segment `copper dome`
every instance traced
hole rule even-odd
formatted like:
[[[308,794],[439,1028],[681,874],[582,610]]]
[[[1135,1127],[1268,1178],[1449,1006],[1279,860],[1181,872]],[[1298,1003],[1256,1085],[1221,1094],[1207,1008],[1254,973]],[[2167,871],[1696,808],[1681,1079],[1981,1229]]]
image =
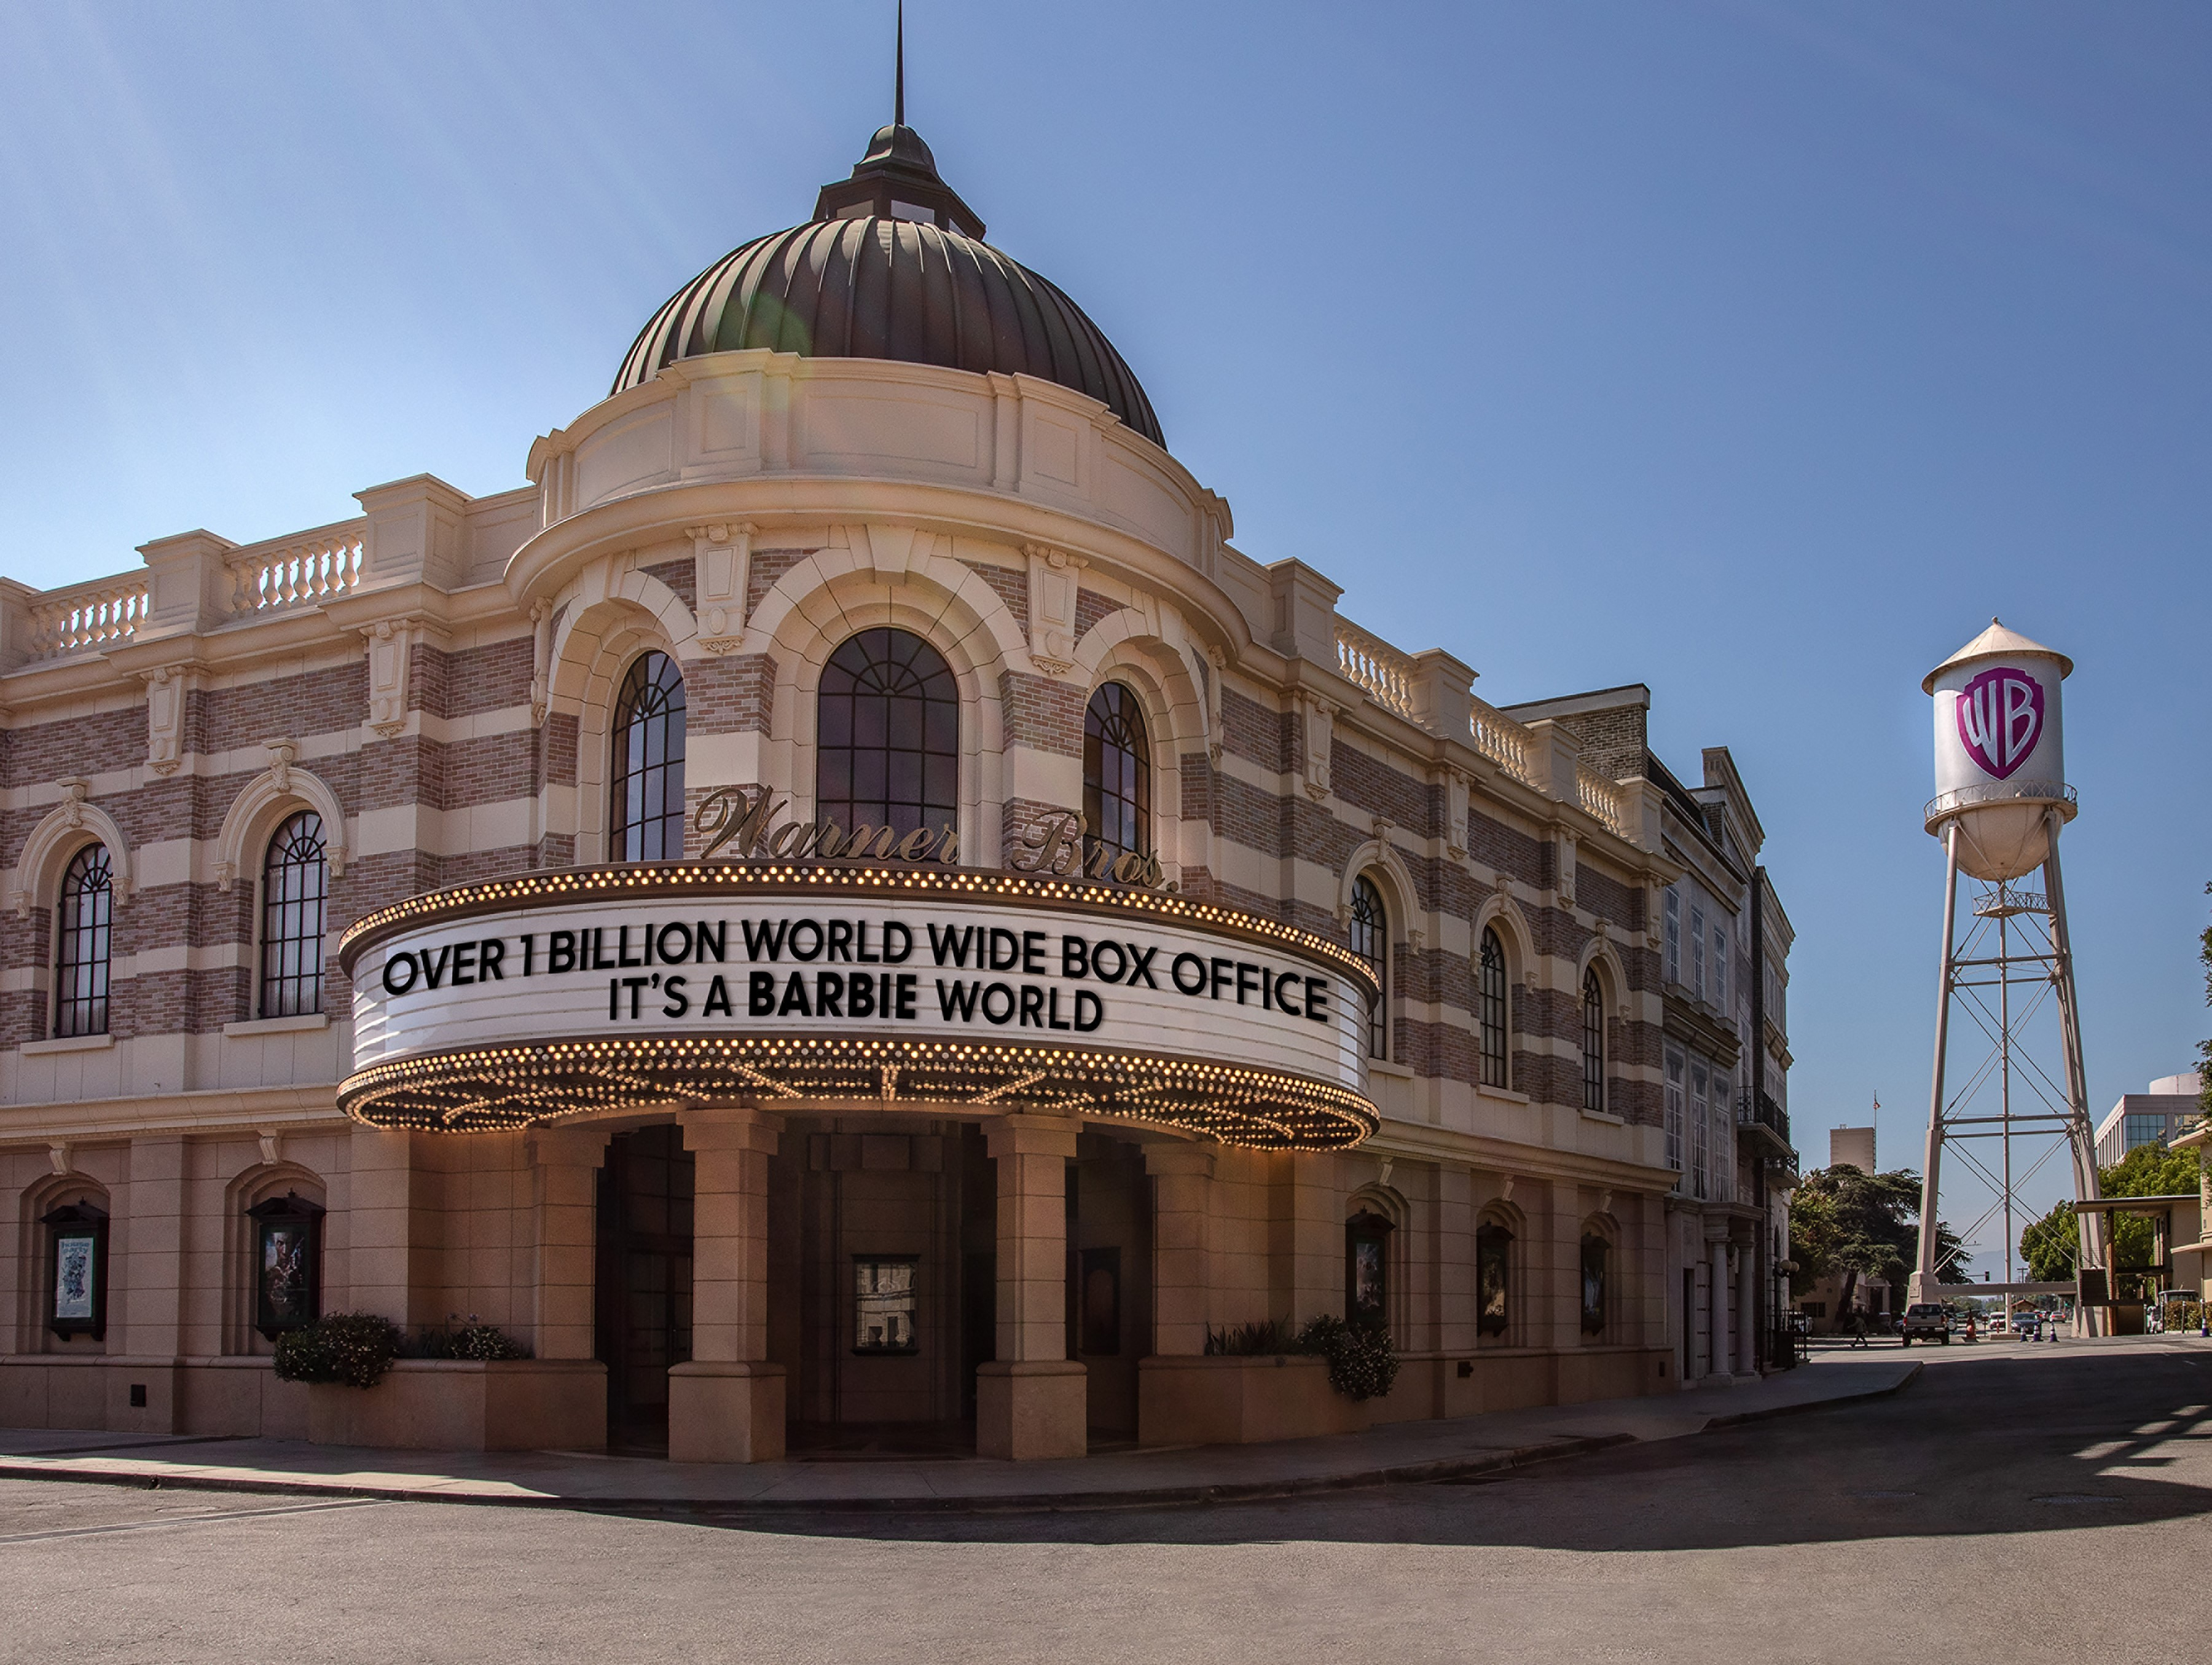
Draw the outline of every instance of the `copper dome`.
[[[1164,444],[1158,418],[1134,374],[1097,326],[1057,286],[982,241],[983,223],[939,177],[929,149],[909,127],[884,127],[849,179],[823,188],[812,222],[750,241],[708,267],[656,311],[628,353],[611,392],[644,384],[676,359],[757,347],[810,356],[888,359],[971,371],[1033,375],[1100,400],[1134,432]]]

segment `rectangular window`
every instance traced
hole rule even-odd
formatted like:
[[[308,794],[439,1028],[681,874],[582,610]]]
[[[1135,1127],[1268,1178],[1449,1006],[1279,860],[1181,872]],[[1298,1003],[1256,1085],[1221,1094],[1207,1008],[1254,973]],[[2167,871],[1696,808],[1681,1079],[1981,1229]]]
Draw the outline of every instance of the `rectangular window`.
[[[917,1256],[854,1256],[854,1323],[853,1352],[862,1355],[913,1354],[919,1351]]]
[[[1692,1147],[1692,1194],[1700,1200],[1710,1198],[1708,1069],[1704,1060],[1693,1058],[1690,1064],[1689,1114]]]
[[[1725,1010],[1729,1002],[1729,974],[1730,943],[1729,933],[1724,924],[1715,928],[1713,934],[1714,1002]]]
[[[1705,965],[1706,951],[1706,930],[1705,912],[1701,904],[1693,904],[1691,909],[1691,940],[1692,961],[1688,986],[1698,998],[1705,999],[1707,993]]]
[[[1665,893],[1664,912],[1664,979],[1679,985],[1681,980],[1681,910],[1680,892],[1677,887],[1669,887]]]
[[[1684,1168],[1683,1136],[1684,1132],[1686,1058],[1680,1051],[1669,1047],[1665,1057],[1665,1127],[1667,1163],[1680,1175]]]
[[[1711,1196],[1715,1200],[1725,1202],[1733,1199],[1735,1171],[1732,1076],[1716,1067],[1711,1077],[1711,1115],[1713,1132],[1711,1156],[1712,1180]]]

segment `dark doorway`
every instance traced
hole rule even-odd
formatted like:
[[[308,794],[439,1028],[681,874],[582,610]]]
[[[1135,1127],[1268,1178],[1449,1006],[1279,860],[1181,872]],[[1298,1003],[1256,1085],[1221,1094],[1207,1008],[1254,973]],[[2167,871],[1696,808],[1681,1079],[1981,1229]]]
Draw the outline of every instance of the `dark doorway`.
[[[694,1156],[683,1148],[680,1129],[666,1124],[613,1137],[599,1180],[596,1357],[606,1364],[610,1447],[617,1449],[665,1452],[668,1437],[668,1368],[691,1357]]]

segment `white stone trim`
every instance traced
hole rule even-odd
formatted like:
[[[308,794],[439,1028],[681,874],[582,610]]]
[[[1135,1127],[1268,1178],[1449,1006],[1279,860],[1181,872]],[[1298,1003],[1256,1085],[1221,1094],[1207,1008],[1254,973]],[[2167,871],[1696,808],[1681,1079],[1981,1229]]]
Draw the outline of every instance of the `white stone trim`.
[[[117,906],[128,901],[134,889],[130,848],[119,826],[104,808],[86,801],[88,783],[81,778],[61,782],[68,797],[40,820],[24,844],[16,865],[15,880],[7,894],[7,906],[19,919],[27,918],[31,907],[52,906],[64,865],[83,846],[96,842],[106,847],[112,862],[112,883]]]

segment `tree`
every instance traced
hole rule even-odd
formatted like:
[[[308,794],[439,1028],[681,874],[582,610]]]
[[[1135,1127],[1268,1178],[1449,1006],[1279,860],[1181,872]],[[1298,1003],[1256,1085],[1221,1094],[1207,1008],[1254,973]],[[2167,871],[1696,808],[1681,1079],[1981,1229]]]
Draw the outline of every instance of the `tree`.
[[[1849,1307],[1860,1278],[1879,1279],[1901,1285],[1917,1262],[1920,1176],[1906,1169],[1871,1175],[1848,1163],[1806,1174],[1790,1204],[1790,1253],[1799,1270],[1791,1278],[1793,1293],[1802,1295],[1827,1276],[1840,1274],[1844,1281],[1838,1309]],[[1956,1234],[1940,1220],[1937,1226],[1938,1264],[1948,1278],[1957,1281],[1967,1260]]]
[[[2200,1108],[2209,1117],[2212,1117],[2212,1038],[2200,1044]],[[2206,968],[2206,998],[2208,1005],[2212,1005],[2212,927],[2208,927],[2201,936],[2200,957]],[[2212,884],[2208,884],[2207,892],[2212,893]]]
[[[2119,1163],[2099,1170],[2101,1194],[2112,1198],[2197,1194],[2202,1167],[2197,1150],[2174,1151],[2160,1144],[2148,1144],[2129,1151]],[[2079,1247],[2078,1227],[2070,1203],[2062,1202],[2022,1232],[2021,1248],[2033,1281],[2066,1281],[2074,1278]],[[2141,1272],[2152,1266],[2155,1232],[2150,1217],[2115,1213],[2111,1217],[2112,1268]]]

